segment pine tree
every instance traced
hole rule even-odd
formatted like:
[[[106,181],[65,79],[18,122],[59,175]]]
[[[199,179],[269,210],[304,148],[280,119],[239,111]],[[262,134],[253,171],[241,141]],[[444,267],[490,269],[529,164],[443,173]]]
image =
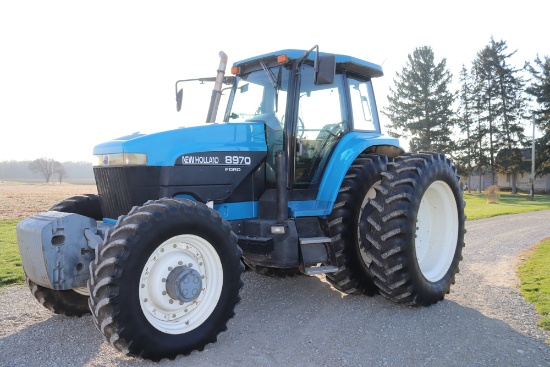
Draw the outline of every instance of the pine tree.
[[[516,182],[517,173],[522,171],[522,164],[521,147],[525,140],[524,129],[522,122],[525,117],[526,100],[523,91],[525,82],[519,74],[519,70],[510,66],[508,60],[516,52],[506,53],[508,47],[505,41],[495,41],[492,37],[489,44],[477,54],[474,64],[477,74],[477,97],[484,109],[483,117],[488,129],[488,135],[490,166],[492,177],[492,184],[495,184],[495,171],[510,174],[512,181],[512,193],[517,193]],[[501,154],[497,155],[502,149],[506,149]]]
[[[395,89],[390,88],[390,95],[388,99],[388,107],[381,112],[390,119],[389,133],[396,137],[410,136],[410,151],[431,151],[449,154],[453,151],[452,135],[451,131],[454,123],[453,117],[454,113],[451,107],[455,99],[455,94],[449,91],[448,87],[452,80],[452,75],[446,66],[446,59],[442,59],[439,63],[435,63],[433,50],[428,46],[422,46],[414,50],[412,54],[408,54],[408,61],[401,73],[397,73],[394,79]]]
[[[476,152],[473,160],[475,171],[479,172],[479,192],[483,190],[482,179],[483,175],[490,166],[490,155],[489,130],[488,123],[489,119],[484,115],[486,110],[486,98],[484,98],[484,85],[481,81],[480,71],[474,60],[470,74],[471,88],[470,87],[472,102],[472,114],[474,122],[473,132],[471,138]]]
[[[537,174],[541,174],[550,173],[550,59],[547,55],[542,61],[537,54],[534,67],[529,63],[526,64],[526,68],[532,76],[531,84],[526,88],[526,92],[535,98],[536,105],[531,111],[535,119],[535,124],[542,133],[541,137],[537,139],[536,149],[537,157]]]
[[[457,154],[455,162],[459,169],[467,174],[468,178],[468,188],[470,191],[471,185],[471,176],[475,166],[479,145],[478,147],[476,136],[476,123],[473,112],[474,108],[474,104],[472,86],[472,78],[465,65],[463,65],[459,75],[460,88],[459,93],[459,101],[457,125],[463,135],[456,141],[455,147]]]

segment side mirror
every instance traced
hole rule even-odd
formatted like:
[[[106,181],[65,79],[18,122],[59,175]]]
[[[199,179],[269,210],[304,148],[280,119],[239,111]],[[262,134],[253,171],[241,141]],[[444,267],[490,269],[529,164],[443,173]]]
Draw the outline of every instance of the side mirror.
[[[316,61],[316,71],[314,85],[322,85],[331,84],[334,82],[336,62],[334,54],[328,54],[326,55],[319,55]]]
[[[182,104],[182,100],[183,90],[181,89],[180,88],[176,95],[177,107],[177,108],[178,113],[181,109]]]

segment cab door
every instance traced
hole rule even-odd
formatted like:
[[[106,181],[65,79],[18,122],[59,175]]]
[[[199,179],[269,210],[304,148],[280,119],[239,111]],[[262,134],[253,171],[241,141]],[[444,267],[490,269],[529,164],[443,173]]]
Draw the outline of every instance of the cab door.
[[[334,148],[344,133],[349,130],[349,126],[343,74],[336,74],[333,84],[323,85],[315,85],[313,67],[309,65],[302,65],[298,99],[297,117],[295,123],[296,150],[294,154],[294,188],[305,188],[316,187],[320,182],[323,171]]]

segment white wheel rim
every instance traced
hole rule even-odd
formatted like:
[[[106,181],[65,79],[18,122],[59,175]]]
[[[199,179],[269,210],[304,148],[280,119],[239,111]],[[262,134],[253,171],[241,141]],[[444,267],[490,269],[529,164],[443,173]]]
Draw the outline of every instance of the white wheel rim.
[[[376,198],[376,193],[375,186],[380,184],[382,181],[378,181],[372,185],[367,192],[365,196],[361,205],[360,212],[357,219],[357,236],[359,247],[359,251],[362,259],[365,264],[369,265],[372,261],[367,254],[366,249],[361,238],[360,229],[361,220],[362,214],[368,202]]]
[[[421,200],[418,212],[416,228],[415,249],[417,262],[423,275],[428,281],[436,282],[443,278],[447,273],[452,262],[456,251],[458,236],[458,212],[453,192],[445,182],[441,181],[434,181],[427,189]]]
[[[152,253],[142,271],[139,286],[139,298],[142,311],[150,324],[160,331],[170,334],[179,334],[186,333],[198,327],[210,316],[217,304],[220,297],[223,285],[223,269],[221,261],[214,247],[203,238],[195,235],[186,234],[173,237],[163,243]],[[199,273],[202,279],[202,288],[198,297],[190,302],[184,302],[177,299],[172,299],[166,292],[166,281],[171,270],[179,266],[187,266]]]
[[[87,287],[79,287],[77,288],[73,288],[72,290],[81,295],[89,297],[89,291]]]

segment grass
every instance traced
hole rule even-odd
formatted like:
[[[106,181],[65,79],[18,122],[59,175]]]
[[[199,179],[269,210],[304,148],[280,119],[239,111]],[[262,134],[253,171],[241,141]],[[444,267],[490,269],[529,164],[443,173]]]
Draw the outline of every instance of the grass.
[[[0,287],[11,284],[19,284],[24,282],[24,277],[22,267],[22,263],[17,244],[15,225],[21,220],[18,219],[0,220]]]
[[[530,195],[524,194],[513,195],[509,194],[500,194],[496,204],[487,204],[487,200],[484,194],[465,192],[464,197],[466,204],[465,211],[468,220],[472,220],[486,218],[501,215],[514,214],[550,209],[550,195],[535,195],[533,202],[528,199]]]
[[[529,302],[533,303],[541,318],[539,326],[546,330],[550,331],[550,238],[536,245],[526,259],[522,261],[518,269],[518,274],[521,280],[521,293]]]

